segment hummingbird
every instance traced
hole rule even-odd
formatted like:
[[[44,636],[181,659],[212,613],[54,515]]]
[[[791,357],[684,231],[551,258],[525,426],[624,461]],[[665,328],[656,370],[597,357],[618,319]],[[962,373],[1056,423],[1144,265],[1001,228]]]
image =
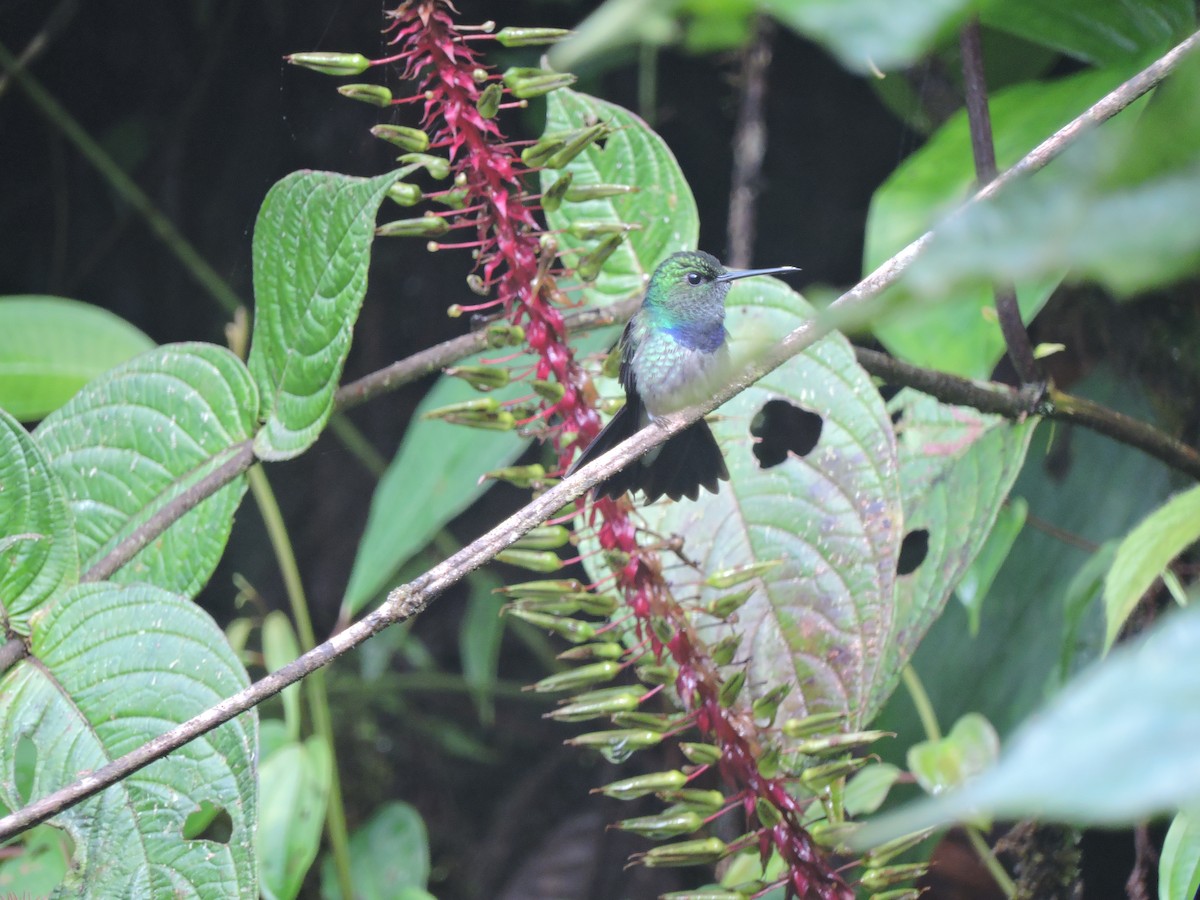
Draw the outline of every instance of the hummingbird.
[[[726,269],[714,255],[701,251],[682,251],[667,257],[654,271],[639,309],[628,323],[618,344],[620,351],[619,376],[627,401],[567,471],[568,476],[649,424],[712,396],[728,376],[730,367],[724,304],[732,281],[746,277],[800,271],[792,266],[756,269]],[[717,494],[720,480],[730,479],[723,455],[707,423],[702,418],[594,487],[595,496],[613,498],[641,489],[648,504],[665,495],[674,500],[698,498],[700,486]]]

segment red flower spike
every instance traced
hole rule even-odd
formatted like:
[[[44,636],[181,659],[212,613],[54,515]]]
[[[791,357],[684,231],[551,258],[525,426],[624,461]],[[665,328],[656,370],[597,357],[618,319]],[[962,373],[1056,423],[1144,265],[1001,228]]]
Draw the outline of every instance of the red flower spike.
[[[528,348],[540,358],[534,368],[537,379],[558,381],[564,393],[541,413],[562,420],[550,429],[563,468],[600,430],[599,416],[589,403],[588,378],[567,342],[562,314],[553,304],[560,295],[549,265],[539,272],[540,242],[545,230],[534,215],[536,194],[524,181],[535,174],[522,163],[516,149],[528,143],[508,144],[495,119],[480,114],[479,95],[495,78],[480,61],[478,51],[493,35],[473,33],[467,38],[453,21],[454,9],[448,0],[409,0],[388,13],[385,31],[396,51],[391,58],[416,88],[413,96],[392,103],[414,102],[422,111],[419,127],[447,155],[462,207],[441,214],[456,228],[473,229],[476,249],[475,273],[513,325],[524,326]],[[605,499],[594,502],[589,513],[601,547],[628,560],[614,576],[636,621],[638,633],[658,662],[668,653],[677,669],[676,690],[701,732],[721,750],[719,769],[748,815],[756,818],[756,798],[768,800],[780,811],[781,820],[752,838],[765,858],[773,847],[789,866],[782,883],[790,896],[820,900],[851,900],[854,894],[823,857],[799,821],[799,808],[781,780],[764,778],[757,768],[757,749],[741,731],[748,728],[737,709],[724,709],[719,702],[719,674],[663,580],[655,555],[639,545],[627,503]],[[672,634],[665,645],[649,625],[651,617],[669,624]]]

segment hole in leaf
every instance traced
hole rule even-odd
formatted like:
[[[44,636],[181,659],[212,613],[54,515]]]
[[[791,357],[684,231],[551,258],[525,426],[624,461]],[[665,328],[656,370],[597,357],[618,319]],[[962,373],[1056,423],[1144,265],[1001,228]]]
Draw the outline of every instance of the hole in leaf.
[[[32,795],[37,765],[38,754],[36,744],[28,734],[23,734],[18,740],[14,755],[14,763],[15,785],[17,793],[21,800],[22,805],[29,803]]]
[[[890,417],[892,424],[895,426],[899,424],[903,418],[905,409],[903,407],[899,407],[891,412]]]
[[[775,399],[767,402],[754,417],[750,427],[750,434],[758,440],[752,449],[762,468],[769,468],[780,464],[788,458],[789,452],[803,458],[814,449],[819,441],[823,426],[822,417],[783,400]]]
[[[184,823],[182,833],[185,840],[202,840],[225,844],[229,842],[232,836],[233,826],[232,818],[224,808],[207,800],[203,800],[188,816]]]
[[[897,575],[902,576],[912,573],[919,567],[928,555],[929,533],[927,529],[917,529],[906,534],[901,545],[897,567]]]

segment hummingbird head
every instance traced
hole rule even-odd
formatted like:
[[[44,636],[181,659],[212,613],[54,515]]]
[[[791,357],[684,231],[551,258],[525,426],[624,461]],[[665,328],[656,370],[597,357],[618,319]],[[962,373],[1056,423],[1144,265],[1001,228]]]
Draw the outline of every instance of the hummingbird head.
[[[702,251],[680,251],[666,258],[657,268],[651,277],[643,305],[661,325],[668,327],[681,323],[692,323],[723,328],[724,302],[732,281],[749,276],[800,271],[790,266],[761,269],[726,269],[715,256]]]

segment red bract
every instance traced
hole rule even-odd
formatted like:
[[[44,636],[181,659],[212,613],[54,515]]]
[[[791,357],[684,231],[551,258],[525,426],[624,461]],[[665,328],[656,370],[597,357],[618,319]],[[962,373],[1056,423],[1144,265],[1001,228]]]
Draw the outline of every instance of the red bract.
[[[448,0],[410,0],[389,13],[391,40],[404,77],[416,84],[417,94],[395,103],[423,102],[422,127],[431,138],[430,147],[447,153],[457,189],[463,191],[462,209],[445,215],[454,229],[473,229],[477,269],[495,298],[482,306],[502,309],[510,322],[524,327],[529,349],[538,356],[536,378],[555,379],[563,388],[562,397],[544,412],[558,416],[563,426],[553,431],[561,465],[566,466],[579,448],[589,443],[599,430],[599,415],[588,402],[587,377],[567,342],[563,317],[549,301],[553,280],[542,261],[544,232],[530,204],[524,181],[530,175],[493,120],[482,116],[477,106],[484,85],[495,81],[454,23]],[[784,884],[790,894],[824,900],[848,900],[854,895],[823,858],[798,820],[798,806],[781,780],[762,777],[753,748],[734,723],[733,712],[719,704],[719,675],[668,589],[654,554],[639,546],[627,503],[601,498],[591,508],[600,546],[627,559],[615,576],[655,658],[669,654],[678,668],[676,690],[700,727],[722,750],[720,768],[751,822],[756,818],[756,797],[768,800],[781,812],[781,822],[759,830],[759,846],[765,858],[773,845],[790,866]],[[674,632],[666,646],[650,623],[652,618]]]

